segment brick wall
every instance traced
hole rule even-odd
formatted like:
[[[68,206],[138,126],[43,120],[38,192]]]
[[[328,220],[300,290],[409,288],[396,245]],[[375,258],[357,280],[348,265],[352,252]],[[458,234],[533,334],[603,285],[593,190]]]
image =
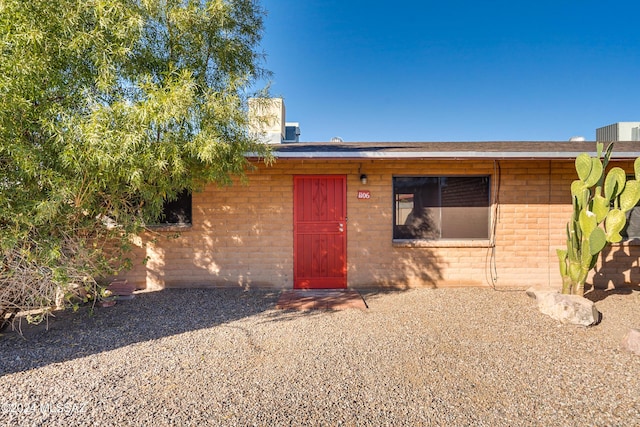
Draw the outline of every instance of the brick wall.
[[[271,167],[261,166],[249,175],[249,185],[235,184],[229,187],[207,186],[204,192],[193,194],[193,226],[186,230],[161,230],[138,237],[133,255],[134,269],[125,276],[140,287],[158,288],[177,286],[223,286],[293,288],[293,176],[297,174],[341,174],[347,176],[347,252],[348,286],[355,288],[402,288],[418,286],[473,286],[524,287],[534,285],[560,285],[556,252],[565,242],[565,225],[571,213],[569,186],[575,175],[572,161],[480,161],[306,160],[281,160]],[[401,175],[492,175],[492,216],[495,220],[495,232],[490,241],[465,241],[410,244],[392,239],[393,207],[392,177]],[[639,256],[640,247],[627,244],[611,246],[593,279],[599,286],[640,282]],[[370,199],[357,199],[357,190],[369,190]],[[358,180],[362,172],[369,177],[365,186]],[[631,171],[633,166],[624,162],[623,167]]]

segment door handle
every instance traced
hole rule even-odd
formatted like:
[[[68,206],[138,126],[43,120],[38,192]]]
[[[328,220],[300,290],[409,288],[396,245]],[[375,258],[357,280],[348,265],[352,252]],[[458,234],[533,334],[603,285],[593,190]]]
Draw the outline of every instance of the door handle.
[[[344,232],[344,224],[340,223],[339,224],[339,232]]]

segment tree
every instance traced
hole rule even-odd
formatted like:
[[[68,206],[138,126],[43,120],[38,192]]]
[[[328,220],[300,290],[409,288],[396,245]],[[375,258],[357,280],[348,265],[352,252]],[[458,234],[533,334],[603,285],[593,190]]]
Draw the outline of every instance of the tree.
[[[233,175],[243,175],[249,165],[244,154],[250,151],[271,159],[266,145],[257,143],[247,132],[246,99],[253,84],[268,73],[262,66],[262,55],[257,51],[262,33],[264,12],[255,0],[4,0],[0,2],[0,244],[2,259],[0,270],[0,323],[10,311],[51,306],[56,292],[71,293],[74,287],[90,287],[95,294],[96,279],[126,265],[124,261],[111,258],[113,244],[126,251],[131,233],[139,232],[146,222],[160,216],[163,204],[184,190],[197,191],[206,182],[230,183]]]

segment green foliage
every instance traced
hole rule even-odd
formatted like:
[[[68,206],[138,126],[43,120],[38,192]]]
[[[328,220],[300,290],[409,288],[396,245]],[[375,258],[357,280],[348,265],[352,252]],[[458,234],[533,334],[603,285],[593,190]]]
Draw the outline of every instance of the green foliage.
[[[638,202],[637,194],[640,194],[640,181],[636,180],[630,180],[626,182],[624,189],[619,196],[619,206],[622,211],[626,212],[633,208]]]
[[[605,180],[604,191],[604,197],[608,200],[613,200],[620,195],[625,185],[626,181],[626,174],[624,170],[618,167],[615,167],[610,170],[606,176]]]
[[[605,173],[613,149],[613,144],[609,144],[603,158],[602,153],[603,143],[597,143],[597,157],[592,158],[586,153],[579,154],[574,162],[579,179],[571,184],[573,211],[571,220],[567,225],[567,250],[557,250],[560,266],[560,271],[563,281],[563,293],[583,294],[585,281],[590,270],[594,268],[600,253],[608,243],[614,243],[622,240],[621,232],[626,224],[626,212],[633,208],[640,200],[640,157],[634,162],[635,180],[627,180],[625,171],[617,166]]]
[[[243,175],[249,165],[244,154],[251,151],[270,159],[268,149],[251,138],[247,131],[246,101],[250,86],[268,73],[261,66],[262,56],[257,50],[263,27],[263,11],[254,0],[84,0],[5,0],[0,3],[0,248],[3,256],[0,268],[0,306],[20,309],[51,305],[54,297],[50,289],[95,283],[95,278],[121,267],[123,262],[108,257],[115,245],[127,249],[129,233],[137,233],[147,220],[159,217],[164,201],[173,199],[185,188],[196,192],[206,182],[230,183],[234,175]],[[35,278],[42,272],[53,285],[35,299],[11,296],[20,279],[16,272],[19,266],[31,268]]]
[[[580,182],[585,182],[588,180],[591,173],[592,165],[593,165],[591,157],[587,153],[583,153],[576,157],[575,163],[576,171],[577,171]]]

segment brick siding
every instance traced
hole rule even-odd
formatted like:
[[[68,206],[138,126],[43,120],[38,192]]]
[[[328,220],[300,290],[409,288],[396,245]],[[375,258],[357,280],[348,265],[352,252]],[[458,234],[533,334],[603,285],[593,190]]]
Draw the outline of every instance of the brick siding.
[[[134,268],[123,276],[141,288],[221,286],[293,288],[293,176],[299,174],[339,174],[347,176],[347,276],[349,288],[403,288],[419,286],[494,286],[506,288],[544,285],[561,286],[556,250],[565,244],[565,224],[571,215],[570,185],[575,176],[572,161],[523,160],[477,161],[361,160],[300,160],[280,160],[270,167],[259,164],[257,170],[249,173],[247,185],[236,183],[230,187],[207,186],[203,192],[193,194],[193,225],[187,230],[157,230],[135,239],[136,247],[132,254]],[[393,240],[393,176],[491,175],[492,216],[495,220],[495,229],[490,241],[454,241],[411,244]],[[604,259],[589,280],[601,287],[640,283],[640,246],[624,243],[610,246],[604,253]],[[357,190],[369,190],[370,199],[357,199]],[[367,174],[368,182],[365,186],[358,180],[361,173]],[[628,171],[634,170],[630,162],[617,163]]]

